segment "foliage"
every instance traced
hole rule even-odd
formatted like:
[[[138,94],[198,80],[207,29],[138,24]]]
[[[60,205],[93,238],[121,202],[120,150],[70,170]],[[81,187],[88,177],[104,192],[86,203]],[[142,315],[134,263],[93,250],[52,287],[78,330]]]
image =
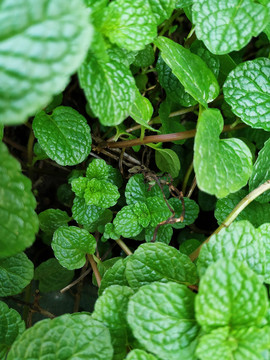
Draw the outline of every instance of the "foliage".
[[[0,358],[6,360],[28,359],[171,360],[221,360],[270,359],[269,283],[270,279],[270,68],[269,50],[270,8],[268,0],[113,0],[1,0],[0,5],[0,329]]]

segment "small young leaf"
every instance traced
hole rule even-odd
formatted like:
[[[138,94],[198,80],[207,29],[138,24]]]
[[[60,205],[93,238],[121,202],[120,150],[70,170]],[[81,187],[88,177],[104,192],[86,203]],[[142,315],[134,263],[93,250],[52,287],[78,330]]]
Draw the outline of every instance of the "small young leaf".
[[[36,205],[36,201],[31,191],[31,184],[30,180],[21,174],[21,170],[19,162],[12,157],[3,143],[0,143],[0,227],[0,258],[14,255],[24,250],[31,245],[35,239],[35,235],[38,231],[38,217],[34,210]]]
[[[120,195],[116,186],[105,180],[99,180],[95,178],[89,180],[86,188],[84,194],[85,201],[87,205],[94,205],[103,208],[103,209],[111,207],[115,205]]]
[[[86,172],[86,177],[90,180],[94,178],[98,179],[99,180],[106,180],[108,177],[109,171],[109,167],[103,159],[93,159],[91,163],[88,166]]]
[[[97,320],[104,324],[110,331],[111,336],[111,340],[114,350],[114,355],[113,359],[118,360],[122,360],[127,352],[127,322],[126,318],[128,303],[130,296],[133,295],[133,290],[126,286],[112,285],[103,292],[101,296],[97,299],[92,317]]]
[[[18,312],[13,309],[8,307],[4,302],[0,301],[0,355],[1,359],[5,359],[8,352],[11,346],[18,336],[20,336],[24,332],[25,328],[25,324]]]
[[[75,197],[72,208],[72,214],[73,218],[77,221],[78,224],[85,225],[90,224],[98,220],[101,215],[104,211],[104,209],[100,207],[93,205],[88,205],[86,204],[84,199],[77,197]]]
[[[38,214],[40,229],[44,232],[45,232],[49,234],[53,234],[55,230],[59,227],[67,225],[67,224],[71,219],[66,212],[59,209],[48,209]]]
[[[61,165],[75,165],[80,163],[86,159],[90,152],[92,140],[90,133],[90,128],[87,123],[86,119],[75,110],[69,107],[62,107],[55,108],[51,116],[42,111],[35,116],[33,123],[33,130],[40,144],[49,157]]]
[[[145,348],[149,351],[164,359],[177,360],[181,359],[185,360],[190,359],[195,359],[193,354],[196,346],[196,338],[199,328],[195,320],[194,307],[194,300],[195,296],[186,286],[171,282],[164,284],[156,282],[141,287],[137,293],[130,298],[127,318],[134,335]]]
[[[151,220],[150,225],[153,227],[157,226],[160,222],[167,220],[172,214],[169,209],[163,198],[156,196],[154,197],[150,197],[146,199],[146,203],[151,216]]]
[[[176,178],[178,176],[180,169],[181,165],[180,164],[179,158],[175,152],[173,150],[169,149],[164,149],[155,147],[155,159],[157,167],[162,171],[171,175],[173,177],[171,178]]]
[[[203,60],[189,50],[169,39],[164,37],[159,37],[155,42],[156,46],[161,50],[161,55],[163,59],[172,70],[175,75],[183,85],[186,91],[201,104],[205,107],[207,107],[207,103],[210,102],[216,98],[219,92],[219,86],[215,77],[211,70],[207,66]]]
[[[261,282],[256,274],[245,264],[232,259],[225,259],[216,262],[209,267],[200,281],[199,293],[196,298],[196,317],[201,326],[206,330],[210,330],[214,328],[225,326],[229,326],[233,328],[255,326],[260,325],[267,312],[268,305],[268,301],[266,289]]]
[[[137,289],[141,286],[155,281],[164,282],[175,281],[176,283],[193,284],[197,283],[197,278],[196,267],[186,255],[182,254],[174,248],[162,243],[148,243],[140,245],[132,256],[127,261],[125,274],[130,287]]]
[[[44,262],[39,265],[35,270],[34,279],[39,281],[39,290],[44,293],[54,291],[60,290],[61,289],[70,283],[73,278],[74,274],[73,270],[71,271],[66,269],[60,265],[56,258],[51,258]]]
[[[184,221],[182,222],[177,222],[172,224],[172,227],[176,229],[180,229],[185,227],[185,226],[193,224],[198,216],[199,212],[199,207],[195,201],[191,199],[185,197],[184,200],[185,208]],[[176,198],[171,198],[170,200],[169,198],[169,203],[173,208],[175,211],[175,218],[179,218],[181,216],[182,212],[182,203],[180,199]]]
[[[136,87],[134,79],[128,67],[126,67],[121,61],[110,60],[107,62],[98,59],[91,53],[90,53],[78,71],[80,83],[90,104],[91,108],[102,124],[108,126],[114,126],[120,124],[128,116],[134,100]],[[111,5],[116,3],[114,1]]]
[[[33,278],[34,274],[34,266],[33,264],[24,253],[20,253],[10,257],[0,259],[0,296],[2,297],[14,295],[21,293],[24,288],[28,285]]]
[[[147,67],[151,65],[152,65],[155,60],[155,55],[153,49],[153,48],[149,43],[143,50],[139,51],[135,58],[134,62],[133,60],[133,65],[139,67]]]
[[[121,235],[128,238],[132,238],[137,235],[142,231],[143,227],[140,223],[140,215],[138,216],[134,211],[134,205],[127,205],[122,208],[117,214],[113,222],[114,227],[116,232]],[[148,216],[149,216],[149,212],[147,208],[146,206],[146,208],[148,212]]]
[[[125,360],[158,360],[158,358],[157,358],[153,355],[144,351],[145,350],[135,349],[130,352],[129,351],[127,358],[126,356]]]
[[[38,110],[49,103],[53,95],[57,94],[62,91],[69,81],[69,76],[73,74],[84,59],[91,41],[92,31],[88,19],[88,13],[83,5],[83,0],[78,0],[67,2],[63,0],[51,0],[35,1],[26,0],[18,2],[1,1],[0,10],[1,14],[0,31],[1,35],[0,48],[0,94],[1,102],[0,106],[1,122],[8,124],[16,124],[24,122],[28,116],[32,115]]]
[[[229,75],[224,85],[224,96],[227,103],[231,106],[233,113],[241,118],[245,123],[254,128],[259,128],[268,131],[270,130],[270,110],[269,106],[270,100],[270,59],[264,58],[260,58],[239,64]]]
[[[56,230],[53,237],[52,246],[56,257],[62,266],[70,270],[81,268],[85,263],[85,254],[94,254],[96,247],[96,242],[95,238],[84,229],[79,228],[77,227],[72,226],[68,227],[61,227]]]
[[[270,180],[270,138],[269,140],[265,142],[263,149],[259,152],[258,157],[253,167],[253,171],[251,177],[249,181],[249,190],[251,191],[258,187],[260,185],[264,183],[265,181]],[[262,203],[266,203],[270,201],[270,191],[268,191],[263,193],[263,194],[256,198],[256,201],[258,201]]]
[[[8,355],[7,360],[26,359],[38,360],[57,359],[70,359],[83,360],[87,359],[106,360],[111,360],[113,356],[113,349],[111,344],[109,330],[101,323],[93,319],[87,313],[77,313],[73,314],[67,314],[57,317],[52,320],[48,319],[40,321],[25,331],[22,335],[13,345]]]
[[[219,198],[225,197],[230,193],[236,192],[246,184],[252,172],[252,156],[250,150],[244,142],[236,138],[220,140],[219,136],[223,127],[223,119],[219,110],[215,109],[210,109],[203,112],[199,119],[194,147],[194,168],[198,185],[200,189]]]
[[[138,90],[137,89],[135,100],[133,105],[131,108],[130,112],[130,116],[139,124],[140,124],[146,128],[153,131],[158,131],[152,127],[148,124],[152,116],[153,112],[153,107],[150,101],[146,98],[142,96]]]
[[[107,8],[101,27],[102,33],[109,38],[111,42],[116,44],[120,47],[133,51],[142,50],[145,46],[153,41],[157,34],[156,20],[151,10],[148,1],[138,0],[135,2],[132,0],[116,0],[111,2]]]
[[[197,38],[203,41],[209,50],[215,54],[224,54],[242,49],[250,40],[253,36],[257,36],[264,28],[268,21],[268,13],[265,7],[250,0],[244,0],[239,2],[239,0],[195,0],[192,10],[193,19],[195,26]]]
[[[85,177],[79,176],[81,177],[74,178],[71,182],[71,186],[72,190],[75,194],[76,196],[80,198],[84,198],[84,194],[88,184],[89,180]]]
[[[128,283],[125,275],[126,263],[128,258],[124,259],[120,259],[110,268],[106,271],[101,281],[101,283],[100,287],[98,291],[99,295],[101,295],[105,289],[112,285],[115,285],[128,286]]]

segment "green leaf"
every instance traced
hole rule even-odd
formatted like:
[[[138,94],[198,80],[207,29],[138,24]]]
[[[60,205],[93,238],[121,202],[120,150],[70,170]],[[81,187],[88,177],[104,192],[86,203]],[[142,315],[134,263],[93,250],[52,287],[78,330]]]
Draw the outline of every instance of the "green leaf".
[[[74,178],[71,182],[71,186],[72,190],[75,194],[76,196],[80,198],[84,198],[84,194],[88,184],[89,180],[85,177],[77,177],[79,178]]]
[[[69,81],[69,76],[73,74],[82,62],[85,56],[90,43],[92,31],[88,19],[88,14],[81,0],[76,0],[68,3],[64,0],[53,0],[33,1],[28,0],[21,2],[1,2],[0,11],[2,15],[0,29],[1,36],[0,45],[0,95],[1,101],[0,106],[1,122],[8,124],[18,124],[23,122],[37,111],[48,104],[54,95],[62,91]]]
[[[38,231],[38,217],[34,210],[36,205],[36,201],[31,191],[31,184],[30,180],[21,174],[21,170],[19,162],[9,154],[6,146],[2,143],[0,143],[0,225],[0,258],[14,255],[24,250],[28,247],[31,246],[35,239],[35,235]]]
[[[128,283],[125,274],[126,264],[127,258],[125,259],[119,259],[112,267],[107,270],[102,278],[99,290],[98,291],[99,295],[101,295],[105,289],[112,285],[115,285],[128,286]]]
[[[195,239],[187,239],[182,242],[179,247],[179,251],[184,254],[189,256],[192,252],[196,250],[201,244],[201,242],[199,240]]]
[[[75,197],[72,208],[72,214],[73,218],[77,221],[78,224],[86,225],[96,221],[98,220],[100,216],[104,211],[102,208],[94,205],[88,205],[86,204],[84,199],[77,197]]]
[[[248,61],[238,65],[233,71],[231,71],[224,85],[224,96],[227,103],[231,106],[233,113],[241,118],[245,123],[254,128],[259,128],[270,132],[270,112],[269,108],[270,96],[270,59],[264,58],[259,58],[254,60]]]
[[[4,302],[0,301],[0,355],[1,359],[5,359],[8,352],[11,346],[16,339],[18,337],[24,332],[25,328],[25,324],[18,312],[13,309],[8,307]]]
[[[87,313],[76,313],[74,314],[66,314],[58,317],[52,320],[48,319],[40,321],[30,328],[25,331],[22,335],[13,345],[8,355],[8,360],[23,359],[41,360],[62,359],[70,359],[83,360],[87,359],[106,360],[111,360],[113,355],[113,349],[110,340],[109,330],[101,323],[93,319]]]
[[[109,223],[105,225],[103,236],[101,240],[105,242],[106,241],[109,239],[111,239],[116,240],[120,238],[120,234],[117,233],[115,229],[115,226],[111,223]]]
[[[51,115],[46,114],[44,111],[39,112],[35,117],[33,123],[33,127],[34,133],[43,149],[51,159],[62,165],[75,165],[84,161],[91,151],[91,145],[92,141],[90,133],[90,128],[87,123],[86,119],[75,110],[69,107],[64,107],[62,106],[55,109]]]
[[[136,289],[144,285],[155,281],[164,282],[173,281],[177,283],[194,284],[198,281],[197,276],[196,267],[186,255],[180,253],[178,250],[163,243],[147,243],[139,246],[132,256],[127,261],[125,274],[130,287]]]
[[[130,111],[130,115],[137,123],[150,130],[155,131],[159,131],[148,125],[153,113],[153,107],[150,101],[146,98],[141,95],[139,91],[136,91],[136,95],[135,100],[132,106]]]
[[[257,229],[257,230],[262,240],[265,250],[265,267],[264,282],[269,284],[270,282],[270,243],[269,239],[270,229],[270,223],[266,223],[262,225]]]
[[[181,166],[180,161],[178,156],[173,150],[169,149],[164,149],[155,147],[155,159],[157,167],[162,171],[171,175],[173,177],[171,178],[176,178],[178,176],[180,169]]]
[[[73,278],[74,274],[73,270],[71,271],[64,268],[59,263],[55,258],[51,258],[46,261],[41,263],[35,270],[34,279],[39,281],[39,290],[44,293],[54,291],[60,290],[61,289],[70,283]]]
[[[110,331],[111,336],[111,340],[114,350],[114,360],[122,360],[127,352],[127,322],[126,318],[128,303],[130,296],[133,295],[133,290],[125,286],[113,285],[106,289],[102,294],[96,301],[94,311],[92,315],[93,318],[103,323]]]
[[[155,356],[149,353],[147,353],[143,350],[137,349],[133,349],[135,350],[130,351],[128,355],[125,359],[128,360],[158,360]]]
[[[48,209],[44,211],[40,213],[39,213],[38,217],[39,219],[40,229],[44,232],[51,234],[53,234],[56,229],[61,226],[65,226],[71,219],[66,212],[59,209]]]
[[[220,66],[220,62],[219,57],[211,53],[204,45],[202,41],[197,40],[192,43],[192,44],[190,48],[191,51],[202,59],[212,71],[216,78],[218,77],[219,73]]]
[[[182,222],[177,222],[173,224],[172,225],[173,228],[178,229],[184,228],[185,226],[193,224],[197,218],[199,213],[199,207],[195,201],[191,199],[184,197],[183,200],[184,200],[185,208],[184,221]],[[176,198],[171,198],[170,200],[169,198],[169,203],[173,208],[175,211],[175,218],[179,218],[181,216],[182,212],[182,203],[180,199]]]
[[[133,60],[133,65],[139,67],[147,67],[151,65],[152,65],[155,60],[155,56],[152,45],[148,44],[143,50],[139,51],[135,58],[134,62]]]
[[[228,228],[222,229],[219,233],[212,236],[207,244],[204,244],[200,252],[198,261],[197,262],[197,266],[200,276],[202,276],[210,265],[222,258],[239,260],[246,263],[254,272],[261,276],[262,281],[266,271],[265,266],[265,252],[263,240],[262,240],[260,228],[256,229],[247,221],[233,222]],[[270,234],[267,242],[270,244]]]
[[[176,8],[183,8],[189,6],[193,4],[193,0],[176,0]]]
[[[156,196],[155,197],[151,197],[146,199],[146,203],[151,216],[151,220],[150,225],[153,227],[157,226],[160,222],[167,220],[172,214],[168,207],[163,198]]]
[[[207,103],[210,102],[216,98],[219,92],[219,86],[214,75],[201,58],[194,54],[188,49],[165,37],[159,37],[155,42],[156,46],[161,50],[161,55],[163,59],[172,70],[175,75],[183,85],[186,91],[201,104],[205,107],[207,107]]]
[[[156,20],[158,26],[159,25],[162,23],[162,22],[170,17],[175,7],[175,4],[176,0],[148,0],[148,2],[151,8],[153,14]]]
[[[24,253],[20,253],[10,257],[0,259],[0,296],[2,297],[14,295],[21,293],[24,288],[28,285],[33,278],[34,274],[34,266],[33,264]]]
[[[269,328],[263,328],[261,329],[254,327],[232,330],[228,327],[222,327],[211,331],[210,334],[205,335],[201,338],[196,351],[197,356],[202,360],[230,360],[234,359],[245,360],[243,359],[256,360],[263,359],[261,356],[261,352],[266,348],[269,343]]]
[[[122,208],[117,214],[113,222],[114,227],[116,232],[124,237],[132,238],[140,233],[143,228],[143,227],[140,223],[140,217],[133,211],[134,209],[134,205],[127,205]],[[147,208],[148,214],[149,217],[149,212]]]
[[[98,179],[99,180],[106,180],[108,177],[109,171],[109,167],[103,159],[93,159],[91,163],[88,166],[86,172],[86,177],[90,180],[94,178]]]
[[[249,190],[251,191],[253,190],[268,180],[270,180],[270,138],[269,140],[265,142],[263,149],[259,152],[258,157],[253,167],[253,171],[251,177],[249,181]],[[270,201],[270,191],[268,191],[263,193],[263,194],[256,198],[256,201],[258,201],[262,203],[266,203]]]
[[[0,123],[0,141],[2,141],[4,134],[4,125]]]
[[[134,51],[141,50],[148,44],[152,42],[157,35],[157,31],[156,20],[152,13],[151,8],[147,2],[143,0],[138,0],[135,2],[131,0],[116,0],[111,2],[107,8],[101,26],[102,33],[109,38],[111,42],[116,44],[120,47]]]
[[[261,282],[256,274],[244,263],[239,262],[233,259],[226,259],[226,258],[216,262],[209,267],[200,281],[199,293],[196,298],[196,317],[201,326],[206,330],[210,330],[222,326],[229,326],[233,328],[255,326],[260,325],[266,314],[268,306],[268,301],[266,289]]]
[[[133,212],[137,215],[138,219],[138,223],[143,227],[145,228],[149,225],[151,218],[148,208],[146,204],[141,202],[138,202],[134,204],[133,208]]]
[[[113,257],[109,259],[104,261],[101,261],[97,263],[97,267],[99,271],[101,278],[102,279],[108,269],[109,269],[120,259],[122,259],[119,257]],[[92,281],[93,285],[98,286],[94,273],[92,273]]]
[[[105,209],[114,206],[117,202],[117,201],[120,196],[120,194],[116,186],[105,180],[99,180],[95,178],[94,178],[90,180],[89,180],[86,187],[84,195],[85,201],[87,205],[94,205]]]
[[[87,224],[84,225],[84,227],[89,233],[94,232],[100,229],[101,227],[104,228],[104,226],[111,222],[113,218],[113,214],[111,210],[107,209],[102,209],[103,211],[100,215],[98,219],[95,221],[91,221],[91,223]],[[99,232],[101,232],[100,230]]]
[[[215,54],[224,54],[242,49],[250,40],[253,36],[257,36],[264,28],[268,21],[268,13],[265,7],[250,0],[195,0],[192,10],[193,19],[195,26],[197,38],[203,41],[209,50]]]
[[[107,53],[110,59],[119,62],[119,61],[123,63],[127,67],[129,67],[133,62],[137,53],[136,51],[130,51],[123,48],[121,48],[116,45],[112,45],[111,47],[107,49]]]
[[[196,338],[199,328],[195,320],[194,307],[194,300],[195,296],[186,286],[174,283],[168,283],[164,284],[157,282],[141,287],[137,293],[131,297],[129,302],[127,319],[134,335],[145,348],[149,351],[164,359],[177,360],[195,360],[194,353],[196,343]]]
[[[56,230],[53,237],[52,246],[55,256],[58,260],[62,266],[70,270],[81,268],[85,263],[85,254],[94,254],[96,247],[96,242],[95,238],[84,229],[79,228],[77,227],[71,226],[69,227],[61,227]]]
[[[158,74],[158,78],[161,85],[164,89],[168,97],[174,102],[183,106],[188,107],[196,104],[198,102],[187,92],[186,92],[184,87],[178,79],[173,73],[170,67],[166,63],[160,55],[156,64],[156,69]]]
[[[41,146],[37,141],[34,145],[33,150],[37,160],[42,160],[47,159],[49,158],[45,151],[44,151]]]
[[[258,227],[264,223],[269,222],[270,216],[270,206],[268,203],[262,204],[256,201],[252,201],[246,208],[242,210],[238,216],[237,215],[236,221],[247,220],[252,223],[254,227]],[[214,215],[218,222],[218,224],[221,224],[231,212],[235,207],[247,194],[247,190],[241,190],[237,192],[217,201],[216,208]]]
[[[173,230],[171,225],[163,225],[159,227],[157,232],[156,235],[155,242],[159,242],[164,243],[168,245],[170,242],[173,234]],[[152,242],[156,227],[154,227],[148,226],[145,230],[145,241],[148,242]]]
[[[90,53],[80,68],[78,73],[81,87],[83,88],[87,99],[93,111],[103,125],[110,126],[114,126],[120,124],[128,116],[134,100],[136,87],[134,79],[128,67],[126,67],[121,61],[110,60],[107,62],[97,59],[93,54]],[[116,4],[114,2],[110,4]]]
[[[198,121],[197,130],[194,147],[194,168],[198,185],[201,190],[214,195],[219,198],[225,197],[230,193],[236,192],[246,184],[252,172],[252,156],[250,151],[243,141],[235,138],[221,140],[219,136],[223,128],[223,119],[219,110],[215,109],[210,109],[203,112]]]

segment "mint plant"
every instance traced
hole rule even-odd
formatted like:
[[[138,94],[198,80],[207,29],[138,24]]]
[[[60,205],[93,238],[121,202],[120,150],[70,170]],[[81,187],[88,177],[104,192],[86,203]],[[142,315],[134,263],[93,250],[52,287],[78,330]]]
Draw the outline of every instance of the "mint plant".
[[[270,56],[270,6],[268,0],[137,0],[73,0],[68,3],[61,0],[24,1],[2,0],[0,4],[0,317],[0,358],[6,360],[30,359],[169,360],[264,360],[270,357],[269,286],[270,280]]]

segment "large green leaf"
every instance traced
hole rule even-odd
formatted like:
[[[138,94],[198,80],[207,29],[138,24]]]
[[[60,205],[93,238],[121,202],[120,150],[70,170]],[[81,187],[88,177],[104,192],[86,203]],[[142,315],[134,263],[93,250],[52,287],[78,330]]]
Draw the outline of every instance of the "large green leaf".
[[[111,341],[114,348],[114,353],[113,360],[122,360],[127,352],[127,321],[126,319],[128,303],[130,296],[133,295],[133,290],[126,286],[113,285],[113,286],[108,287],[96,301],[94,311],[92,315],[94,319],[98,320],[104,324],[110,331],[111,337]]]
[[[101,27],[102,33],[109,38],[112,43],[116,43],[120,47],[122,47],[132,51],[141,50],[156,37],[157,33],[156,19],[155,19],[148,1],[142,0],[138,0],[135,2],[132,0],[116,0],[111,2],[107,8]]]
[[[125,273],[130,287],[137,289],[141,286],[155,281],[164,282],[175,281],[176,283],[193,284],[197,283],[197,274],[195,265],[191,261],[188,256],[184,255],[174,248],[163,243],[147,243],[139,246],[132,256],[127,260]]]
[[[210,109],[203,112],[198,121],[197,130],[194,147],[194,168],[198,185],[200,189],[219,198],[226,197],[229,193],[236,192],[246,184],[252,172],[252,156],[250,150],[244,142],[235,138],[221,140],[219,137],[223,127],[223,119],[219,110],[215,109]]]
[[[70,270],[81,268],[85,263],[85,254],[94,254],[96,247],[96,241],[94,237],[87,231],[77,227],[72,226],[68,227],[61,227],[56,230],[53,237],[52,246],[55,256],[59,261],[62,266]]]
[[[45,232],[51,234],[53,234],[56,229],[61,226],[67,225],[67,224],[71,219],[66,212],[59,209],[48,209],[44,211],[40,213],[39,213],[38,217],[39,219],[40,229]]]
[[[9,308],[4,302],[0,301],[0,355],[1,359],[5,359],[5,357],[10,349],[11,346],[18,336],[20,336],[24,332],[25,328],[25,324],[18,312],[13,309]]]
[[[253,60],[239,64],[234,70],[230,72],[224,85],[224,96],[226,101],[231,107],[233,112],[242,119],[245,123],[254,128],[258,128],[270,131],[270,111],[269,107],[270,99],[270,59],[264,58],[260,58]]]
[[[28,285],[33,278],[34,274],[34,265],[27,257],[24,253],[20,253],[13,256],[6,258],[0,259],[0,296],[4,297],[6,296],[15,295],[21,293],[24,288]]]
[[[171,15],[173,11],[176,6],[175,4],[176,0],[147,0],[150,6],[157,23],[157,25],[161,24],[165,19],[168,19]]]
[[[90,44],[92,30],[88,21],[88,14],[85,10],[82,0],[69,1],[61,0],[21,0],[15,1],[3,0],[0,4],[1,19],[0,24],[0,104],[1,122],[8,124],[16,124],[24,122],[28,117],[49,103],[53,95],[61,92],[69,80],[69,76],[74,73],[83,60]]]
[[[135,92],[136,88],[134,79],[128,67],[125,66],[122,62],[114,60],[105,61],[97,59],[92,53],[90,53],[79,70],[79,75],[80,83],[85,93],[87,99],[94,113],[103,125],[111,126],[120,124],[129,114],[135,98]]]
[[[147,353],[143,350],[137,349],[135,349],[131,351],[125,359],[128,360],[157,360],[157,358],[153,355],[149,353]]]
[[[213,235],[208,243],[203,246],[200,252],[198,261],[197,262],[197,266],[200,276],[204,274],[208,266],[220,259],[225,257],[227,259],[235,259],[241,261],[246,262],[249,267],[263,279],[266,271],[265,253],[264,242],[262,238],[260,228],[256,229],[247,221],[240,221],[231,224],[229,228],[224,228],[217,234]],[[267,243],[270,244],[270,234],[269,234]],[[268,273],[266,276],[269,277]]]
[[[99,289],[99,295],[101,295],[106,288],[112,285],[115,285],[128,286],[128,283],[125,275],[126,263],[126,262],[128,258],[124,259],[119,259],[112,267],[107,270],[102,278],[101,283]]]
[[[264,28],[267,24],[268,20],[268,13],[266,7],[256,3],[251,0],[195,0],[192,10],[192,16],[195,26],[197,38],[203,41],[209,50],[215,54],[225,54],[235,50],[236,51],[244,47],[250,40],[253,36],[257,36]]]
[[[266,314],[268,306],[268,299],[266,289],[261,282],[258,277],[245,263],[239,262],[233,259],[227,259],[226,258],[218,261],[209,267],[200,281],[199,293],[196,298],[196,317],[201,326],[206,330],[210,330],[217,327],[228,326],[234,328],[254,326],[260,325]]]
[[[249,190],[251,191],[253,190],[268,180],[270,180],[270,138],[269,140],[265,142],[263,149],[259,152],[258,157],[253,167],[253,171],[251,177],[249,181]],[[269,203],[270,199],[270,191],[268,191],[263,193],[263,194],[256,198],[256,201],[258,201],[262,203]]]
[[[90,128],[87,123],[86,119],[75,110],[69,107],[62,106],[55,109],[51,115],[46,114],[44,111],[39,112],[35,117],[33,123],[33,127],[34,133],[43,149],[49,157],[61,165],[75,165],[80,163],[86,159],[90,152],[92,140],[90,133]]]
[[[35,199],[31,191],[31,184],[30,180],[21,174],[21,170],[19,162],[12,157],[3,143],[0,143],[0,258],[14,255],[24,250],[28,247],[31,246],[35,239],[35,234],[38,230],[38,218],[34,210],[36,205]]]
[[[194,307],[194,294],[186,286],[171,282],[164,284],[156,282],[141,287],[137,293],[130,298],[127,318],[134,335],[145,348],[163,359],[178,360],[195,360],[194,353],[196,345],[196,338],[199,328],[195,320]]]
[[[194,54],[188,49],[165,37],[159,37],[155,41],[156,46],[161,50],[161,55],[163,59],[172,70],[173,73],[183,85],[186,91],[195,99],[204,106],[207,107],[207,103],[210,102],[216,98],[219,92],[219,86],[213,73],[207,66],[203,60],[198,56]]]
[[[101,323],[93,319],[87,313],[76,313],[74,314],[66,314],[58,317],[52,320],[48,319],[40,321],[30,328],[26,330],[18,340],[14,343],[8,355],[7,360],[27,359],[36,360],[51,360],[70,359],[83,360],[87,359],[106,360],[111,360],[113,355],[113,349],[110,340],[109,330]]]

